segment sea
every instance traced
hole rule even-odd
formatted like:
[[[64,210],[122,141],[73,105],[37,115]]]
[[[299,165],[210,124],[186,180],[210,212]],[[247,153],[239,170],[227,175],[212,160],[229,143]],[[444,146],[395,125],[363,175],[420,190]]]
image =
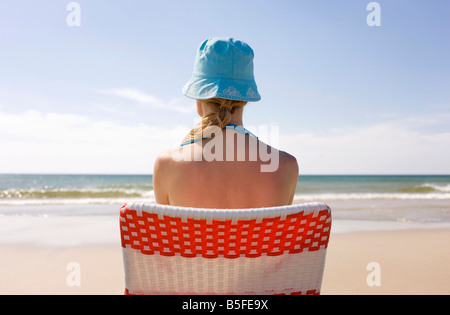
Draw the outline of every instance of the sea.
[[[0,244],[32,244],[66,246],[90,244],[119,243],[118,216],[120,207],[125,203],[137,201],[155,202],[151,175],[55,175],[33,174],[0,174]],[[444,229],[450,228],[450,175],[299,175],[294,203],[325,202],[332,210],[333,222],[332,233],[342,233],[360,231],[415,229],[431,228]]]

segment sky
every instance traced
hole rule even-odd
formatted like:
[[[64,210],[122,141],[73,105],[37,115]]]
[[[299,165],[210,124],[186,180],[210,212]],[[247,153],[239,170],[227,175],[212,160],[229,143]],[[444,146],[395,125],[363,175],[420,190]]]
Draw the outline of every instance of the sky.
[[[233,37],[247,42],[255,52],[255,76],[262,101],[245,106],[244,125],[260,135],[262,139],[295,156],[298,161],[301,174],[450,174],[450,2],[446,0],[414,0],[378,1],[380,26],[368,26],[369,0],[292,0],[270,1],[266,0],[226,1],[78,0],[79,9],[68,9],[69,0],[1,0],[0,5],[0,173],[127,174],[152,174],[154,161],[159,153],[180,144],[185,132],[198,121],[194,100],[182,96],[181,89],[191,76],[197,47],[208,37]],[[275,126],[279,129],[278,138],[263,137],[264,130]],[[69,26],[68,17],[81,25]]]

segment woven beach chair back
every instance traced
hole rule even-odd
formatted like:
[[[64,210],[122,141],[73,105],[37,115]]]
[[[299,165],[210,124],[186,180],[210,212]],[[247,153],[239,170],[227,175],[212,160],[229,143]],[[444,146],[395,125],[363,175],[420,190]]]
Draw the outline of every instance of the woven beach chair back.
[[[170,206],[151,203],[130,203],[123,206],[120,212],[120,227],[125,273],[125,294],[142,294],[146,295],[169,294],[218,294],[225,295],[320,294],[326,254],[332,221],[330,208],[322,203],[311,203],[279,207],[252,209],[201,209]]]

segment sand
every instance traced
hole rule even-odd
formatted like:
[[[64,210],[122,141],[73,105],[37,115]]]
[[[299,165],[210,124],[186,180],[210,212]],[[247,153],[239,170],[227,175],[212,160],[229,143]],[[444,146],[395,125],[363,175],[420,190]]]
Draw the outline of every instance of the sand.
[[[64,248],[51,247],[5,246],[0,247],[1,256],[0,265],[0,294],[19,294],[66,295],[77,295],[82,294],[97,295],[109,295],[124,294],[124,280],[121,247],[108,245],[100,246],[83,246]],[[79,264],[80,286],[73,286],[67,285],[78,279],[73,276],[75,269],[66,270],[74,262]]]
[[[330,241],[324,275],[322,294],[349,295],[396,295],[400,294],[413,295],[445,295],[450,294],[450,230],[407,230],[404,231],[363,232],[333,235]],[[380,286],[370,286],[366,283],[368,277],[372,280],[372,274],[376,269],[367,270],[368,264],[373,262],[378,263],[380,270]]]
[[[406,294],[410,295],[423,294],[450,294],[450,230],[418,230],[355,232],[332,235],[328,250],[322,289],[322,295],[353,295]],[[69,247],[57,247],[6,245],[0,245],[0,295],[38,294],[47,295],[78,295],[82,294],[97,295],[121,295],[124,291],[124,281],[121,251],[120,245],[97,245]],[[380,267],[378,275],[376,269],[367,270],[368,263],[376,263]],[[79,278],[74,277],[77,265],[80,267]],[[67,271],[67,267],[75,267],[71,263],[76,263],[75,268]],[[371,280],[375,286],[369,286],[367,280]],[[379,280],[379,286],[372,280]]]

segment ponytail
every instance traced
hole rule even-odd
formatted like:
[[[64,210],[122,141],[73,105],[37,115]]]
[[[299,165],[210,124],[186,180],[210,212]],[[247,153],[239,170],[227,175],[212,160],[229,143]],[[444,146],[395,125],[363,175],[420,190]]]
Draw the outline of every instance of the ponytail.
[[[231,120],[231,116],[234,112],[236,108],[240,108],[245,106],[248,102],[219,98],[204,100],[210,104],[216,105],[216,111],[207,115],[203,116],[201,121],[191,130],[189,134],[185,139],[187,141],[191,141],[203,138],[203,137],[211,135],[211,130],[217,131],[217,126],[221,131]]]

